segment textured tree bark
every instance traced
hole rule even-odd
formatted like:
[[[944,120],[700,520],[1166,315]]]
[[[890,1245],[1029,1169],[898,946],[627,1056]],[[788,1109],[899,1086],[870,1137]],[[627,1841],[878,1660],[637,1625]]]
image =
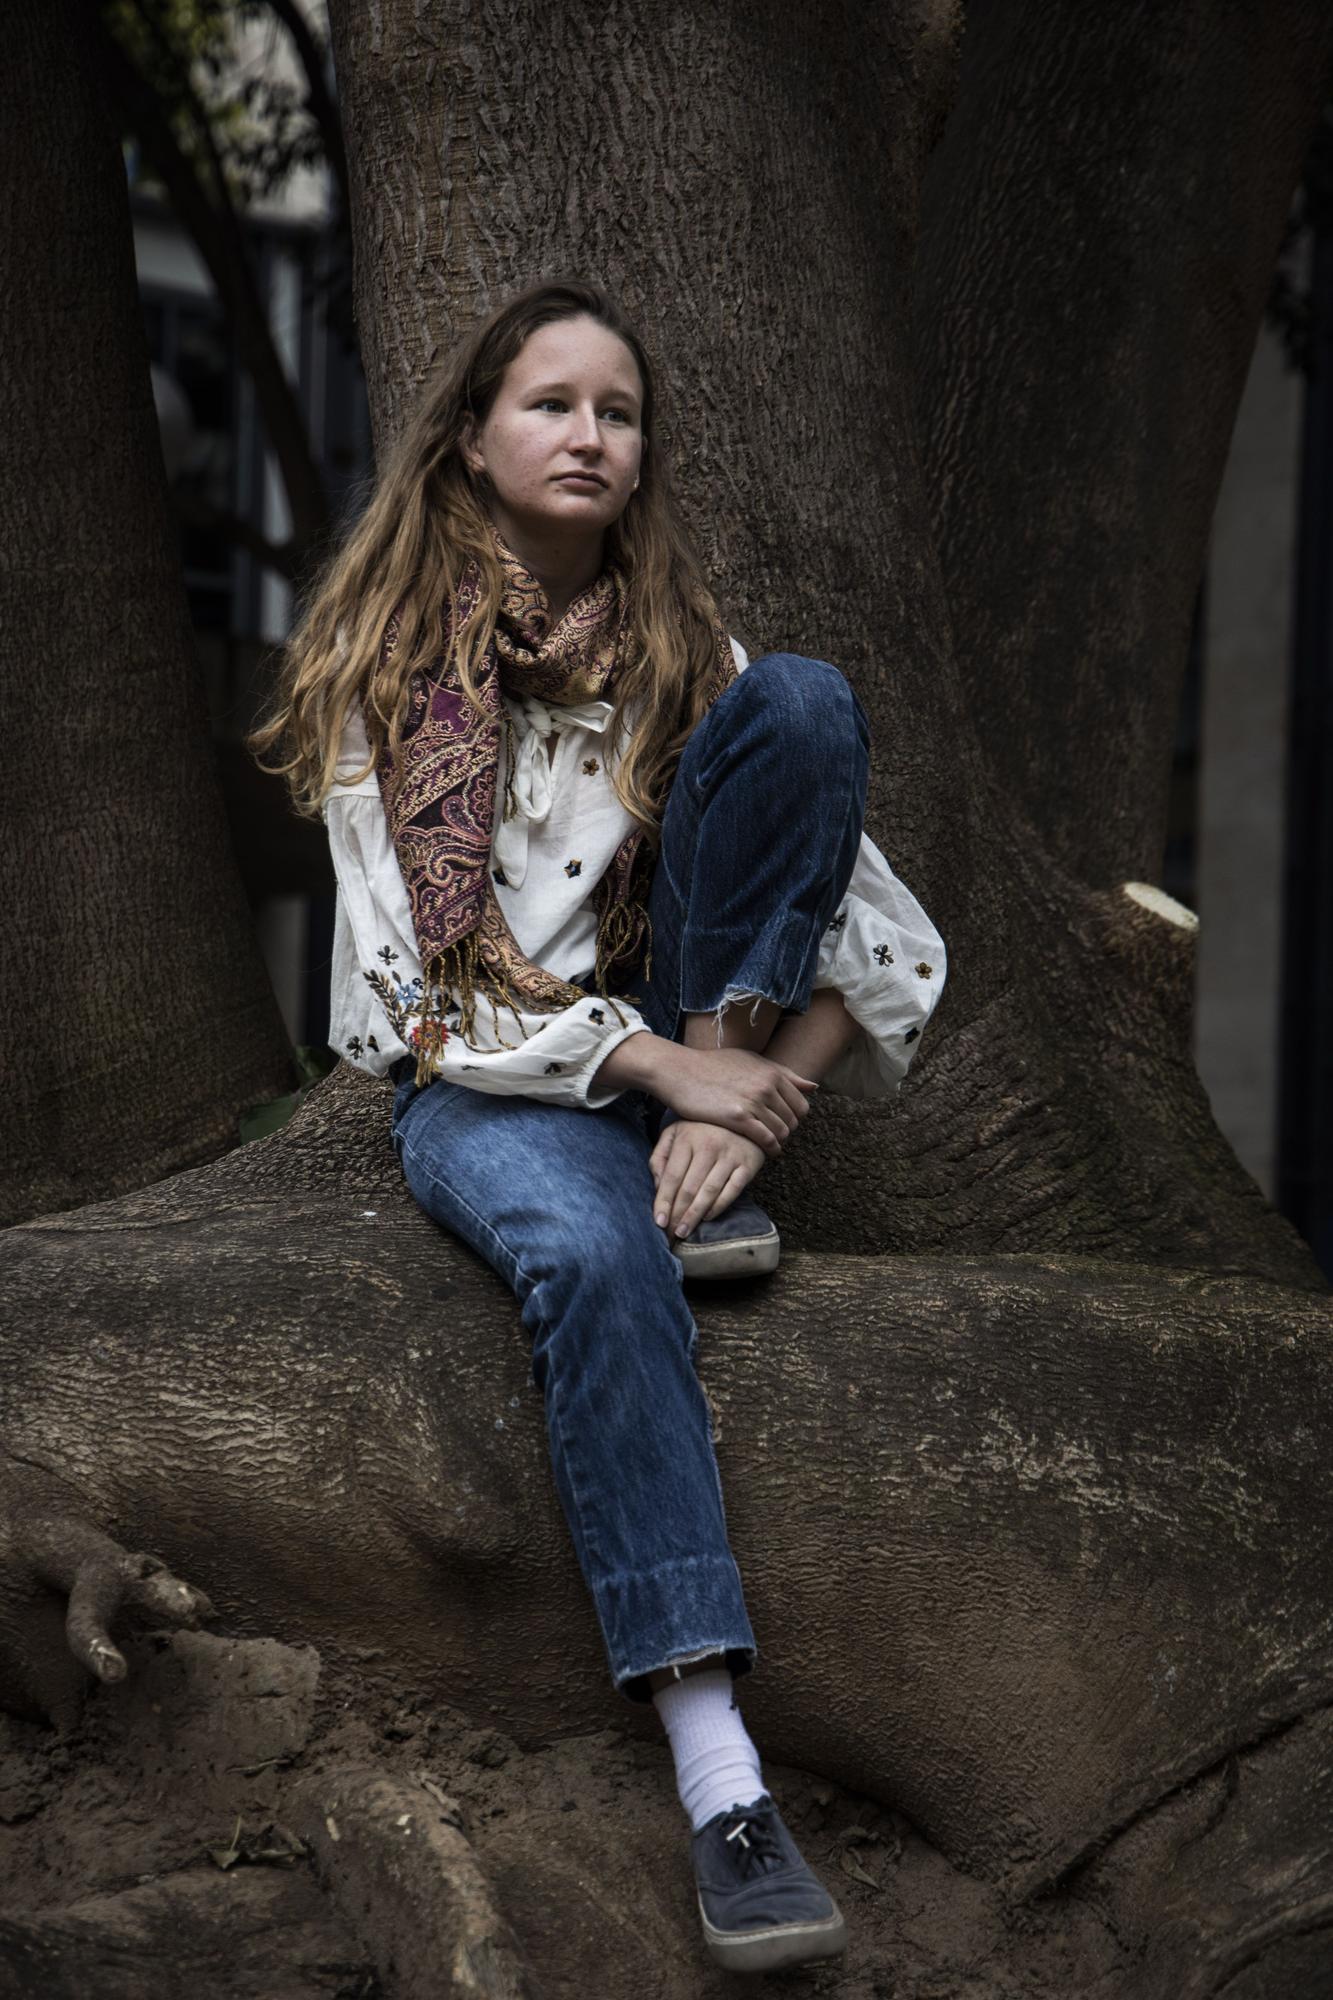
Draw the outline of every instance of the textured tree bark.
[[[168,510],[136,287],[124,169],[82,60],[76,9],[26,0],[11,20],[0,100],[7,155],[14,167],[0,225],[0,423],[7,445],[0,481],[0,685],[4,696],[7,803],[2,882],[8,946],[0,957],[0,1003],[5,1019],[5,1135],[0,1150],[0,1215],[5,1221],[85,1203],[210,1158],[235,1141],[237,1111],[289,1087],[289,1046],[232,863]]]
[[[870,830],[937,919],[951,951],[950,991],[895,1106],[825,1105],[762,1184],[793,1245],[773,1283],[696,1299],[731,1529],[762,1651],[744,1703],[765,1753],[842,1780],[931,1843],[947,1924],[961,1933],[992,1886],[1006,1955],[995,2000],[1098,1991],[1112,2000],[1313,2000],[1333,1917],[1324,1885],[1333,1851],[1328,1413],[1333,1304],[1302,1244],[1265,1206],[1215,1132],[1189,1058],[1190,925],[1120,877],[1149,868],[1163,712],[1135,683],[1139,829],[1105,870],[1032,809],[972,704],[970,653],[935,535],[957,548],[950,454],[971,438],[986,560],[1019,559],[1027,527],[989,456],[1005,452],[1006,367],[973,367],[957,420],[918,425],[909,321],[923,167],[953,90],[960,20],[951,8],[489,10],[334,6],[357,236],[359,310],[380,440],[392,435],[416,380],[466,316],[538,271],[577,267],[614,284],[659,346],[673,447],[726,614],[753,651],[785,646],[837,660],[853,679],[876,728]],[[112,1203],[31,1222],[0,1242],[9,1550],[0,1597],[0,1673],[8,1707],[41,1710],[68,1671],[62,1606],[35,1566],[22,1522],[40,1512],[49,1549],[107,1535],[209,1592],[230,1629],[312,1642],[340,1668],[379,1653],[397,1682],[538,1744],[607,1725],[654,1727],[610,1698],[598,1634],[556,1503],[516,1308],[502,1281],[416,1210],[388,1146],[388,1088],[337,1072],[274,1138]],[[985,189],[1019,151],[1036,190],[1105,118],[1091,86],[1118,24],[1071,20],[1057,118],[1016,72],[1017,138],[967,72],[1028,43],[987,7],[962,83],[984,132],[954,165]],[[1294,161],[1329,23],[1292,5],[1248,49],[1261,86],[1250,159]],[[658,1905],[652,1866],[581,1916],[580,1947],[611,2000],[645,1988],[621,1954]],[[860,1962],[856,1991],[932,1989],[914,1908],[895,1926],[869,1906],[862,1922],[895,1955]],[[1188,29],[1224,107],[1232,75],[1197,14],[1142,12],[1141,75],[1155,80]],[[1213,100],[1200,84],[1172,151],[1165,94],[1152,85],[1154,174],[1232,170],[1196,136]],[[1164,510],[1153,545],[1121,539],[1114,562],[1197,565],[1198,501]],[[1228,343],[1199,386],[1215,458],[1237,366]],[[612,1841],[603,1815],[569,1824],[563,1845],[599,1883]],[[1086,726],[1066,745],[1099,812],[1105,749]],[[1255,241],[1269,228],[1280,163],[1256,178]],[[550,1865],[535,1847],[510,1863],[513,1900]],[[1116,671],[1101,627],[1084,706]],[[1115,282],[1129,295],[1158,268],[1125,252]],[[1128,412],[1148,338],[1111,384]],[[939,1990],[986,1991],[973,1956]],[[1114,172],[1080,194],[1123,214]],[[1187,264],[1206,192],[1178,225]],[[1029,326],[997,312],[1007,350]],[[1101,499],[1117,521],[1122,463]],[[1070,464],[1091,477],[1070,415]],[[697,1993],[692,1967],[659,1990]],[[1054,676],[1034,632],[1033,675]],[[1097,219],[1072,203],[1068,233]]]
[[[1188,1989],[1139,1982],[1141,1958],[1176,1969],[1228,1964],[1261,1932],[1281,1963],[1293,1940],[1333,1926],[1321,1888],[1333,1851],[1327,1712],[1333,1700],[1333,1559],[1328,1548],[1333,1307],[1238,1273],[1168,1271],[1051,1253],[999,1259],[790,1255],[770,1282],[697,1294],[703,1379],[715,1404],[729,1524],[761,1650],[744,1709],[767,1760],[811,1768],[904,1815],[952,1866],[960,1919],[973,1878],[995,1882],[1033,1930],[1022,1996],[1084,1990],[1038,1980],[1039,1934],[1082,1924],[1091,1894],[1117,2000]],[[33,1570],[31,1518],[44,1523],[42,1551],[79,1541],[83,1519],[207,1588],[229,1633],[281,1632],[343,1670],[374,1658],[428,1711],[444,1703],[533,1747],[611,1724],[657,1736],[655,1717],[616,1699],[548,1469],[543,1414],[511,1296],[497,1275],[416,1209],[386,1138],[389,1088],[340,1070],[271,1138],[132,1196],[21,1226],[0,1239],[7,1549],[0,1573],[0,1703],[29,1714],[73,1695],[58,1601]],[[567,1832],[592,1864],[600,1837],[580,1822]],[[1229,1815],[1205,1865],[1197,1847]]]
[[[873,725],[869,831],[938,922],[950,953],[949,986],[912,1075],[893,1107],[818,1101],[810,1124],[821,1140],[765,1171],[766,1200],[792,1239],[830,1249],[1094,1252],[1189,1266],[1219,1261],[1286,1284],[1316,1283],[1303,1244],[1269,1209],[1218,1133],[1189,1054],[1194,935],[1124,890],[1161,869],[1161,802],[1202,538],[1284,208],[1316,109],[1331,27],[1314,0],[1247,17],[1232,39],[1202,1],[1182,10],[1110,9],[1076,27],[1061,11],[982,6],[956,79],[961,17],[947,4],[859,10],[609,9],[584,17],[529,4],[503,10],[332,7],[355,212],[355,293],[377,437],[390,437],[434,356],[478,309],[541,272],[574,267],[612,283],[645,328],[665,380],[666,428],[725,615],[753,652],[786,647],[836,661],[852,678]],[[1039,813],[1012,771],[1049,717],[1064,794],[1120,827],[1125,793],[1140,799],[1109,876]],[[995,673],[996,632],[1015,600],[1010,576],[1042,568],[1041,591],[1080,605],[1088,665],[1072,665],[1069,629],[1021,625]],[[948,121],[921,242],[925,424],[917,428],[911,318],[925,161],[957,82],[963,132]],[[1123,631],[1126,565],[1158,616],[1151,659],[1130,663]],[[1189,413],[1167,429],[1151,417],[1161,375],[1190,384]],[[1078,246],[1087,301],[1048,290]],[[1031,478],[1055,521],[1039,536],[1015,481]],[[1033,353],[1047,345],[1055,394],[1040,396]],[[986,583],[957,584],[982,540]],[[1019,726],[1012,751],[998,707],[1011,699]],[[1116,345],[1114,300],[1134,332]],[[963,320],[955,366],[948,316]]]
[[[1098,10],[1073,33],[1063,12],[1010,0],[971,0],[959,93],[925,180],[914,321],[923,450],[965,704],[1000,786],[1019,808],[1055,864],[1096,890],[1160,874],[1173,740],[1192,616],[1221,472],[1291,196],[1327,84],[1331,14],[1312,0],[1282,0],[1262,9],[1192,0],[1163,11],[1142,0]]]

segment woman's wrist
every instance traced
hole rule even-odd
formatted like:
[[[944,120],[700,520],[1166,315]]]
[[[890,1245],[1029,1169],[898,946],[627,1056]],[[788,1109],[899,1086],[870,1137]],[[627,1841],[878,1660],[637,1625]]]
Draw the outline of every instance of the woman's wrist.
[[[594,1073],[593,1084],[598,1089],[638,1089],[657,1095],[657,1087],[681,1053],[679,1046],[645,1028],[625,1036],[609,1053]]]

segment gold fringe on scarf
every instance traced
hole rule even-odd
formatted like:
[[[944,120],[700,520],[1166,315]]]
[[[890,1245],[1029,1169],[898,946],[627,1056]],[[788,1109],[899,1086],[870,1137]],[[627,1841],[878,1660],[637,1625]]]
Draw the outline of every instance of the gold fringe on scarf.
[[[495,1038],[502,1048],[517,1048],[499,1032],[498,1007],[508,1007],[522,1031],[520,1000],[502,967],[485,962],[477,926],[436,955],[423,970],[415,1082],[423,1088],[433,1080],[451,1032],[456,1032],[467,1047],[476,1048],[476,1011],[479,997],[490,1001]],[[603,912],[597,931],[594,982],[599,997],[609,1005],[622,1027],[627,1019],[606,987],[614,965],[645,943],[644,977],[651,974],[651,923],[645,906],[621,902]],[[459,1019],[452,1031],[442,1014],[452,992],[458,995]],[[562,1006],[576,1004],[586,990],[568,981]]]
[[[601,996],[615,1003],[605,991],[612,966],[636,952],[641,938],[645,947],[645,977],[651,975],[651,925],[646,908],[636,903],[618,903],[604,912],[597,931],[594,982]]]

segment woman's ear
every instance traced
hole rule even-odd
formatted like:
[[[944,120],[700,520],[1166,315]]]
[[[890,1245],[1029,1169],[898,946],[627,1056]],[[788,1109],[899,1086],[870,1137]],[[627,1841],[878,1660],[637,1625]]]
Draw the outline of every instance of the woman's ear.
[[[480,474],[484,469],[478,444],[475,418],[469,414],[465,419],[460,434],[459,449],[465,466],[474,476]]]

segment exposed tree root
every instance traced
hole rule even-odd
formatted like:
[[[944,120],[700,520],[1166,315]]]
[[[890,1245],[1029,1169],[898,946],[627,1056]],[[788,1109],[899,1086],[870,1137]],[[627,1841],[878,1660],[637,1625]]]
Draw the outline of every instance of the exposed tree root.
[[[291,1822],[309,1843],[330,1896],[352,1926],[390,1990],[415,2000],[446,1992],[463,2000],[534,2000],[538,1990],[474,1852],[462,1831],[458,1804],[431,1782],[401,1778],[378,1767],[335,1767],[300,1781],[285,1807]]]
[[[117,1624],[194,1629],[216,1615],[208,1595],[174,1575],[160,1557],[124,1548],[90,1520],[73,1491],[40,1467],[15,1457],[0,1456],[0,1698],[13,1712],[47,1714],[68,1728],[85,1692],[71,1660],[103,1684],[117,1683],[127,1675],[127,1661],[112,1635]],[[63,1616],[64,1659],[54,1639],[54,1616],[58,1605]]]
[[[87,1524],[64,1516],[28,1522],[22,1551],[39,1582],[68,1596],[66,1631],[72,1653],[102,1682],[122,1680],[127,1672],[126,1660],[111,1638],[111,1627],[122,1614],[136,1614],[147,1621],[192,1629],[215,1613],[207,1596],[173,1575],[157,1557],[126,1551]]]

